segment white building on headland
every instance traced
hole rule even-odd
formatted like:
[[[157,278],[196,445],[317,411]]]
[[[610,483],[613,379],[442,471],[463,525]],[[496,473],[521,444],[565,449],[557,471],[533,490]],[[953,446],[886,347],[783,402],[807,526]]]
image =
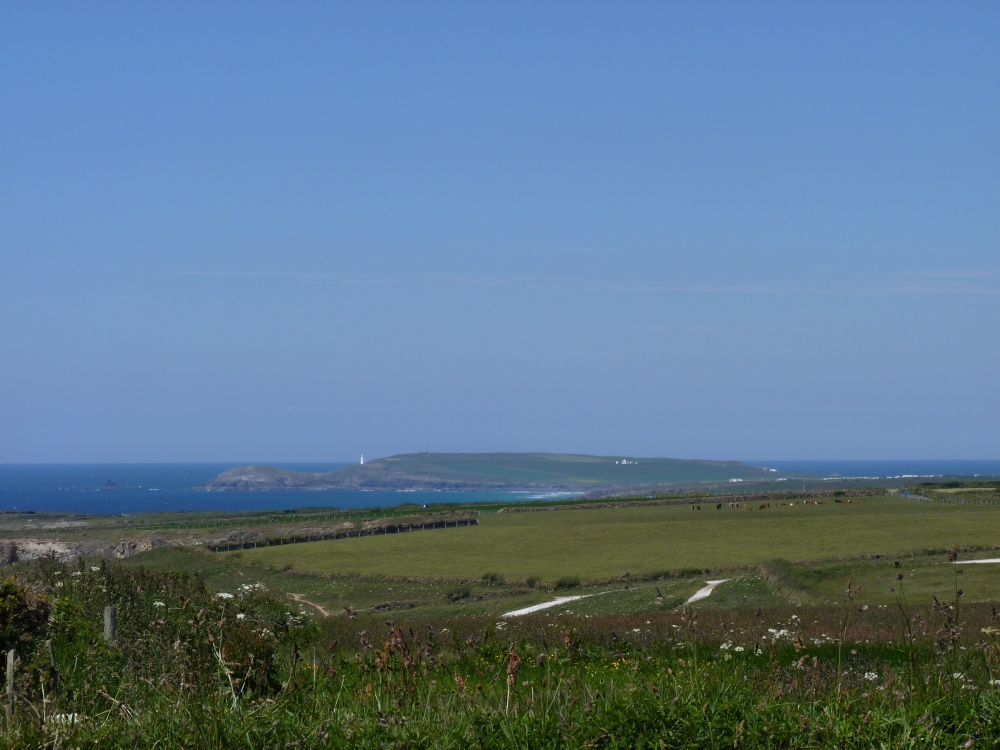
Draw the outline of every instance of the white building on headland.
[[[364,466],[364,455],[362,452],[360,459],[360,465]]]

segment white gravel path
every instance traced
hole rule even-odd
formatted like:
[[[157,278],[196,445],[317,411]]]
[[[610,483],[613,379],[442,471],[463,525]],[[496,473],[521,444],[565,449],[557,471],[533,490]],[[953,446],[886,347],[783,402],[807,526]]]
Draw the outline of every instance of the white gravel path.
[[[685,604],[690,604],[706,598],[711,595],[715,587],[729,580],[730,579],[720,579],[716,580],[705,581],[707,585],[700,589],[687,600]]]
[[[969,560],[953,561],[953,564],[960,565],[974,564],[995,563],[1000,563],[1000,558],[993,558],[989,559],[983,559]]]
[[[534,605],[521,609],[502,614],[501,617],[515,617],[525,615],[573,601],[609,593],[613,593],[610,591],[606,591],[593,594],[558,597],[552,601]]]

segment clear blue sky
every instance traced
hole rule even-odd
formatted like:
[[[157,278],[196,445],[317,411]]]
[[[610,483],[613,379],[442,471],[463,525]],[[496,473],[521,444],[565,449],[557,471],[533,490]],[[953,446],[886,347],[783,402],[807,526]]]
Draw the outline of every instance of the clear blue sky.
[[[342,460],[412,451],[532,450],[712,458],[999,458],[1000,432],[1000,2],[625,3],[8,2],[0,13],[0,462]]]

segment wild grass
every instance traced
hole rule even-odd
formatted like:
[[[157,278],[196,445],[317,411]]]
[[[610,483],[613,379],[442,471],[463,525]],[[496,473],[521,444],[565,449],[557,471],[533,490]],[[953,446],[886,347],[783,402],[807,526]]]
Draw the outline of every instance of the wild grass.
[[[49,561],[24,568],[14,585],[51,609],[48,619],[25,619],[13,644],[19,655],[15,710],[0,739],[10,748],[455,747],[992,747],[1000,730],[1000,656],[997,619],[988,605],[963,605],[960,597],[909,610],[918,625],[909,639],[896,610],[861,604],[864,594],[827,606],[597,616],[549,614],[512,620],[483,617],[366,620],[343,617],[314,622],[296,615],[253,583],[219,597],[189,574],[131,570],[117,565],[71,567]],[[101,611],[109,602],[119,608],[119,635],[111,645],[100,634]],[[44,642],[53,641],[54,668]]]

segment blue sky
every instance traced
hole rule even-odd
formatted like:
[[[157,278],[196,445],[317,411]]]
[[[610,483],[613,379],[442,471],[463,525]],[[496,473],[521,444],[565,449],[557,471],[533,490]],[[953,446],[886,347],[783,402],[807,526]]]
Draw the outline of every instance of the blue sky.
[[[1000,4],[982,3],[52,3],[7,4],[0,29],[0,462],[342,460],[412,451],[531,450],[711,458],[999,458],[1000,414]]]

